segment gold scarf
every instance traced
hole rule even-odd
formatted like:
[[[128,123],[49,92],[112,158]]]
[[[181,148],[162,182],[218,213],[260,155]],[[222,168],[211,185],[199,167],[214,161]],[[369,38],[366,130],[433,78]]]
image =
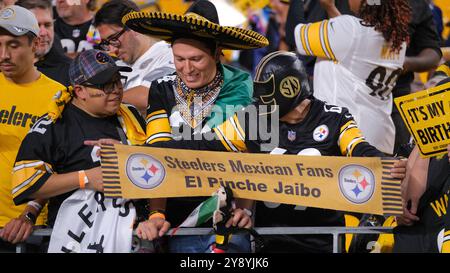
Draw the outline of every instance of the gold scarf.
[[[119,119],[120,124],[126,135],[129,142],[133,145],[137,145],[144,144],[147,138],[146,132],[141,127],[138,121],[131,111],[130,111],[126,105],[121,104],[117,115]],[[64,90],[58,91],[52,99],[51,103],[49,105],[47,113],[53,122],[60,118],[64,109],[65,105],[71,101],[73,97],[73,88],[70,86]]]

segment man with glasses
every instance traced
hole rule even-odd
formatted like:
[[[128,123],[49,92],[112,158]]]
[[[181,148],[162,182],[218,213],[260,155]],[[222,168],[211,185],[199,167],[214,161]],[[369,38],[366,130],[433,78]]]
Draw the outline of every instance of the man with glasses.
[[[49,109],[48,114],[40,118],[31,129],[22,143],[17,157],[13,174],[13,196],[15,204],[21,204],[33,198],[49,199],[48,226],[53,227],[57,216],[56,224],[61,220],[58,212],[66,199],[70,198],[72,203],[80,200],[73,200],[79,189],[90,189],[86,193],[86,202],[97,196],[102,196],[103,189],[102,178],[95,174],[94,170],[100,166],[100,159],[95,148],[82,144],[86,140],[105,138],[112,138],[120,141],[125,144],[136,144],[143,143],[146,139],[144,122],[135,108],[121,104],[123,91],[121,71],[131,71],[129,67],[118,67],[112,58],[104,52],[96,50],[88,50],[79,54],[71,64],[69,72],[72,87],[67,91],[60,92],[54,99],[54,105]],[[110,210],[121,209],[113,206],[108,207],[109,201],[104,201],[105,206]],[[99,213],[94,210],[90,220],[95,219]],[[109,236],[105,235],[105,243]],[[134,211],[134,205],[129,207]],[[66,221],[76,221],[75,218]]]
[[[124,87],[125,92],[132,88],[137,91],[124,95],[124,101],[135,105],[137,101],[146,101],[146,98],[140,98],[141,95],[147,95],[150,82],[163,76],[171,74],[175,71],[172,51],[170,45],[165,42],[150,36],[139,33],[127,28],[121,21],[123,16],[132,11],[140,11],[134,2],[126,0],[114,0],[104,4],[96,14],[94,20],[94,24],[100,34],[102,41],[100,45],[101,49],[107,51],[111,54],[116,56],[122,61],[132,67],[133,71],[127,74],[128,82]]]

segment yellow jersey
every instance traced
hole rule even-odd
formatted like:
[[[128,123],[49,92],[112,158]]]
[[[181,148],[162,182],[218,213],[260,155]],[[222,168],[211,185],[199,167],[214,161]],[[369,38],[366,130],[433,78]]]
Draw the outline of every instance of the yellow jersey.
[[[12,195],[12,170],[20,144],[34,122],[42,115],[46,113],[48,106],[56,92],[66,87],[42,74],[39,79],[33,82],[24,84],[17,84],[9,80],[0,72],[0,227],[4,227],[10,220],[19,216],[23,211],[26,205],[14,206]],[[46,214],[42,212],[36,224],[40,225],[44,224]]]

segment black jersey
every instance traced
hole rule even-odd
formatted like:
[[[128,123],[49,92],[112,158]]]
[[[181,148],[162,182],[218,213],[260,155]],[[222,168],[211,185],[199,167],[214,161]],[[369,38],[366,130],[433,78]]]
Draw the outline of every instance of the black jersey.
[[[65,108],[60,119],[53,123],[51,119],[46,115],[40,118],[34,125],[21,144],[13,171],[13,196],[15,204],[20,204],[30,200],[30,195],[40,189],[53,173],[63,174],[76,171],[89,169],[100,166],[100,159],[96,154],[97,147],[84,145],[84,140],[96,140],[102,138],[108,138],[124,141],[119,130],[123,130],[116,115],[104,118],[97,118],[91,116],[71,103],[68,103]],[[52,226],[56,218],[59,208],[63,201],[71,195],[74,191],[50,198],[48,206],[48,224]],[[137,119],[142,119],[135,108],[128,107]]]
[[[385,155],[366,142],[348,109],[327,104],[317,99],[311,98],[310,110],[304,120],[296,124],[291,124],[280,122],[277,145],[271,150],[278,153],[308,155],[345,156],[383,156]],[[216,140],[205,140],[213,137],[205,136],[203,140],[161,142],[153,144],[153,146],[185,149],[244,152],[262,152],[262,145],[271,142],[268,140],[252,139],[252,131],[256,128],[250,124],[258,124],[258,119],[244,109],[214,129],[210,134],[214,134]],[[345,226],[343,213],[335,211],[315,208],[308,208],[292,205],[257,202],[255,226]],[[307,236],[267,236],[266,250],[271,251],[292,251],[296,252],[307,251],[332,251],[332,237],[309,235]],[[167,208],[188,213],[196,207],[174,205]],[[181,219],[172,219],[178,224]]]
[[[65,53],[78,53],[93,48],[93,45],[87,40],[87,36],[90,28],[93,28],[92,19],[86,22],[79,25],[75,25],[73,26],[66,23],[59,17],[57,17],[54,26],[55,32],[59,37],[63,48]]]
[[[446,154],[442,159],[432,158],[430,160],[427,178],[427,184],[426,189],[419,201],[417,216],[421,219],[412,226],[399,226],[394,229],[394,252],[427,253],[427,252],[436,253],[444,250],[449,251],[450,233],[448,206],[448,202],[450,193],[450,168],[448,156]],[[442,248],[445,242],[447,242],[446,249]]]

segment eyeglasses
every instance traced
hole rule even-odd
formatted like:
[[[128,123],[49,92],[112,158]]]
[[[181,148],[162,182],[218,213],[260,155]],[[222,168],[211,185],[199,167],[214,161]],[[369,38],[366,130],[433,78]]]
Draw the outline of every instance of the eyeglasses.
[[[106,94],[110,94],[117,90],[118,89],[122,89],[124,84],[125,86],[128,78],[125,76],[121,76],[105,84],[97,84],[83,83],[80,85],[87,87],[89,87],[101,90]]]
[[[125,26],[121,31],[116,33],[112,35],[106,39],[101,41],[99,45],[98,45],[101,50],[108,51],[110,45],[115,47],[117,48],[121,46],[121,41],[120,43],[119,38],[128,30]]]

